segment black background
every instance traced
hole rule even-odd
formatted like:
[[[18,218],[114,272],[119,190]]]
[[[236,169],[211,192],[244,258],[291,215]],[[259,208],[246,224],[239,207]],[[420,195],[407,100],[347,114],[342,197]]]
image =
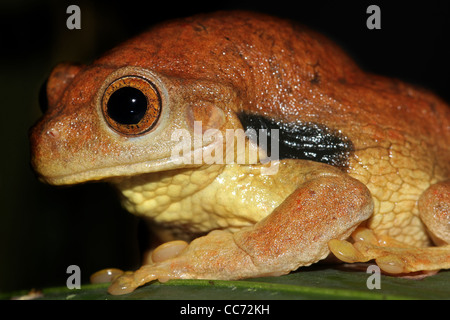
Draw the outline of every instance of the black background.
[[[3,1],[0,5],[0,113],[0,135],[2,151],[0,174],[0,292],[54,285],[64,286],[67,277],[66,268],[72,264],[80,265],[84,283],[92,272],[105,267],[134,268],[138,265],[136,236],[137,220],[122,209],[112,189],[104,184],[89,184],[63,188],[49,187],[38,182],[30,170],[27,131],[40,115],[37,99],[39,86],[56,62],[67,61],[88,63],[105,51],[154,24],[168,19],[217,10],[242,9],[264,12],[296,20],[326,34],[346,49],[365,70],[399,78],[427,87],[449,101],[450,50],[448,45],[450,36],[450,3],[446,1],[425,1],[421,3],[405,1],[274,1],[244,2],[240,1],[214,2],[207,4],[188,1],[179,2],[133,1],[23,1]],[[66,7],[76,3],[81,9],[81,30],[67,30],[66,25]],[[366,26],[366,7],[376,3],[381,9],[381,30],[368,30]]]

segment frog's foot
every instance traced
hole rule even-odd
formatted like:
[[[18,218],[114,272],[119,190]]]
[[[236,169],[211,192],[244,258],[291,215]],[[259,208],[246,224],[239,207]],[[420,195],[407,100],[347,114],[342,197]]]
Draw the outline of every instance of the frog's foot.
[[[408,246],[404,244],[386,236],[376,236],[373,231],[365,228],[357,228],[352,235],[353,243],[343,240],[331,240],[328,244],[331,251],[338,259],[347,263],[364,262],[374,260],[383,272],[390,274],[403,274],[421,271],[432,271],[450,268],[450,245],[439,247],[431,247],[423,248]]]
[[[115,279],[107,291],[114,295],[125,294],[131,292],[138,287],[155,280],[165,282],[171,279],[194,279],[198,278],[207,279],[228,279],[245,277],[248,272],[256,274],[257,270],[254,267],[250,258],[244,251],[239,248],[233,240],[233,236],[230,232],[220,231],[213,231],[206,236],[198,238],[193,241],[188,245],[183,241],[173,241],[163,244],[154,250],[152,254],[152,263],[143,266],[135,272],[126,273]],[[238,264],[232,263],[239,260]]]
[[[332,239],[346,239],[357,226],[372,214],[373,206],[372,198],[367,188],[357,180],[344,175],[326,172],[310,175],[311,179],[305,182],[268,216],[253,226],[241,230],[235,233],[220,230],[212,231],[207,235],[193,240],[189,245],[172,243],[156,250],[152,256],[153,263],[143,266],[133,273],[125,274],[113,281],[108,291],[112,294],[122,294],[130,292],[136,288],[154,280],[165,281],[172,279],[218,279],[227,280],[287,274],[301,266],[309,265],[327,257],[329,253],[327,243]]]

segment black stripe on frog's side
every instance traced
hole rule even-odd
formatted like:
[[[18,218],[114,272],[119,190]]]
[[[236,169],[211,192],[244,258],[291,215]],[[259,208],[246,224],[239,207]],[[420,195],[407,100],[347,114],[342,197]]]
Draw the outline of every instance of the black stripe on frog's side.
[[[348,166],[348,158],[353,150],[353,145],[351,141],[340,133],[319,124],[313,123],[303,123],[299,122],[295,123],[288,123],[280,121],[276,121],[260,115],[256,115],[242,112],[237,115],[244,129],[252,129],[256,130],[259,143],[259,129],[267,129],[267,148],[270,156],[271,144],[271,129],[279,129],[279,159],[299,159],[310,160],[344,168]]]

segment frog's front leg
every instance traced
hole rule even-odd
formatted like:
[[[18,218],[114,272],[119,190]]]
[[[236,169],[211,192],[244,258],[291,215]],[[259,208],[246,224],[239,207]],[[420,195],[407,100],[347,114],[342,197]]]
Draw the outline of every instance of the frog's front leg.
[[[137,287],[156,279],[163,280],[182,278],[187,279],[237,279],[262,276],[287,274],[301,266],[309,265],[323,259],[329,254],[328,243],[331,239],[346,239],[358,225],[372,214],[373,205],[370,193],[362,183],[344,174],[328,173],[323,172],[313,175],[290,195],[267,217],[252,227],[245,228],[235,233],[217,230],[194,240],[179,254],[166,260],[144,266],[135,272],[121,276],[112,283],[109,292],[113,294],[121,294],[131,292]]]

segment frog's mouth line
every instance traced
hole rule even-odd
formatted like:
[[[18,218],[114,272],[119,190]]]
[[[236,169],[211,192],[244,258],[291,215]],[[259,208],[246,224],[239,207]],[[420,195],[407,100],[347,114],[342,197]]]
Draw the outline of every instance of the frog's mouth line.
[[[218,159],[213,157],[208,159],[203,155],[211,155],[218,145],[223,146],[223,142],[218,142],[213,142],[200,148],[190,151],[186,154],[181,156],[175,155],[160,159],[155,159],[141,162],[112,166],[96,168],[67,174],[57,175],[40,175],[40,179],[45,182],[52,185],[67,185],[76,184],[93,181],[105,181],[149,173],[213,165],[224,165],[230,161],[231,164],[263,165],[263,173],[268,174],[274,174],[277,172],[271,170],[271,163],[278,163],[278,158],[274,159],[267,158],[265,151],[261,153],[259,148],[253,149],[256,154],[260,157],[252,160],[244,158],[242,163],[238,161],[234,146],[231,151],[227,149]],[[228,152],[234,153],[234,157],[229,161]]]
[[[77,184],[94,181],[99,181],[135,175],[156,172],[166,171],[179,168],[180,166],[175,163],[175,160],[169,157],[163,159],[153,160],[131,164],[126,164],[117,166],[98,168],[74,173],[66,175],[46,176],[41,176],[40,179],[45,182],[52,185],[68,185]],[[183,168],[199,166],[200,165],[194,165],[184,164]]]
[[[203,166],[208,164],[202,161],[199,163],[187,161],[183,162],[182,158],[172,155],[169,157],[158,159],[148,160],[148,161],[112,166],[96,168],[67,174],[57,175],[40,175],[40,180],[52,185],[68,185],[77,184],[94,181],[105,181],[115,179],[122,177],[128,177],[136,175],[186,168],[191,168]],[[182,155],[188,159],[195,159],[196,151],[201,155],[214,149],[217,144],[213,142],[198,149],[190,151],[187,155]]]

